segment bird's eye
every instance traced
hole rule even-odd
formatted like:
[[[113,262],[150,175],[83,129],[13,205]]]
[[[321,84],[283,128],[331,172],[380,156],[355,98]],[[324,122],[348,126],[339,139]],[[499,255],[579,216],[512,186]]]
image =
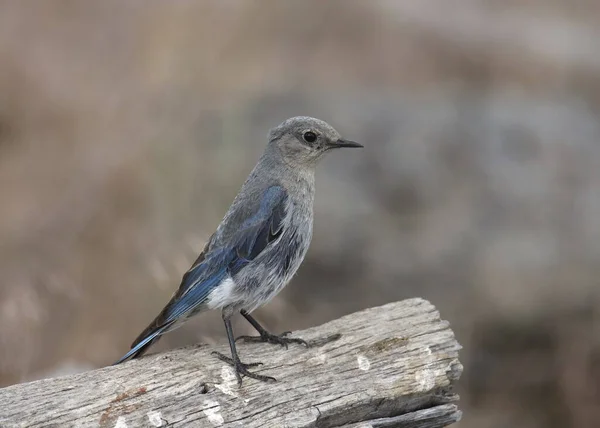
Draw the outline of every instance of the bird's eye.
[[[311,143],[315,142],[317,138],[317,136],[314,132],[308,131],[303,134],[303,138],[306,142]]]

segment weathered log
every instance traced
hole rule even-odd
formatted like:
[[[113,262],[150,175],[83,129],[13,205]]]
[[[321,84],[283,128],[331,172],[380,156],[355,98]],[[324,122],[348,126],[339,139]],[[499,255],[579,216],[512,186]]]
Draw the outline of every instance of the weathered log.
[[[0,426],[4,428],[21,427],[263,427],[337,427],[354,428],[411,427],[429,428],[446,426],[460,419],[461,414],[454,402],[458,400],[451,387],[463,371],[458,359],[459,346],[447,322],[441,320],[435,308],[424,299],[412,299],[365,310],[295,334],[309,341],[312,347],[290,346],[289,350],[270,344],[238,344],[243,362],[262,361],[264,365],[254,370],[277,377],[278,382],[268,384],[245,378],[239,389],[232,369],[209,353],[215,349],[228,354],[227,344],[215,347],[201,345],[148,356],[123,364],[68,376],[15,385],[0,389]]]

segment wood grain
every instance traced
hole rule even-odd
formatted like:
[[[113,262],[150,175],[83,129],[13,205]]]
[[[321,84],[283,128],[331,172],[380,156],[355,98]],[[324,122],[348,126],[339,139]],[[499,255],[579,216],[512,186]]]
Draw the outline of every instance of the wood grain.
[[[458,400],[451,388],[463,370],[458,358],[459,346],[447,322],[441,320],[437,311],[428,301],[416,298],[365,310],[295,334],[309,341],[311,348],[292,346],[287,350],[278,346],[266,344],[239,344],[238,349],[244,362],[262,361],[264,365],[254,370],[277,377],[278,383],[268,384],[245,378],[242,387],[238,387],[233,370],[209,354],[213,350],[229,353],[227,345],[212,347],[201,345],[148,356],[121,365],[63,377],[15,385],[0,390],[0,427],[108,427],[112,428],[155,427],[291,427],[298,428],[321,427],[369,428],[408,427],[432,428],[446,426],[460,419],[461,414],[454,402]]]

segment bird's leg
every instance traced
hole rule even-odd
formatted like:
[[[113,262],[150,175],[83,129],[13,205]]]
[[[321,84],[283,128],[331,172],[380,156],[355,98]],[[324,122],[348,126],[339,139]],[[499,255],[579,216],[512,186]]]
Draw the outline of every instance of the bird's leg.
[[[230,365],[234,368],[238,383],[241,387],[242,381],[242,375],[261,381],[270,382],[276,381],[274,377],[259,375],[248,371],[248,367],[249,369],[263,364],[259,362],[255,363],[242,363],[240,360],[237,352],[230,319],[230,315],[223,314],[223,319],[225,326],[232,356],[231,358],[224,355],[218,352],[214,351],[213,354],[222,361]]]
[[[256,329],[260,336],[241,336],[236,339],[236,341],[241,339],[246,342],[265,342],[273,344],[278,344],[285,347],[287,349],[289,343],[297,343],[309,347],[309,344],[304,340],[300,338],[293,338],[287,337],[291,332],[289,331],[285,332],[280,335],[276,335],[268,332],[265,328],[260,325],[260,323],[244,310],[239,311],[243,317]]]

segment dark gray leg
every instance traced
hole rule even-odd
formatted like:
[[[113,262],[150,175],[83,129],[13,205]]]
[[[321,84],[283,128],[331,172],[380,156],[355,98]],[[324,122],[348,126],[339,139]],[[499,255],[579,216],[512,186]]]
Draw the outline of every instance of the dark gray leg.
[[[285,347],[287,349],[289,343],[295,343],[303,345],[308,348],[309,344],[305,340],[298,338],[292,338],[286,337],[292,332],[285,332],[280,335],[275,335],[268,332],[265,328],[260,325],[260,323],[244,310],[239,311],[243,317],[256,329],[260,336],[241,336],[236,339],[236,341],[241,339],[246,342],[264,342],[274,344],[278,344]]]
[[[213,354],[222,361],[234,367],[238,383],[241,387],[242,381],[242,375],[258,380],[268,382],[276,381],[274,377],[259,375],[248,371],[248,368],[256,367],[263,364],[259,362],[255,363],[242,363],[240,360],[237,352],[230,319],[231,314],[226,314],[224,310],[222,315],[226,330],[232,357],[228,357],[218,352],[214,351]]]

